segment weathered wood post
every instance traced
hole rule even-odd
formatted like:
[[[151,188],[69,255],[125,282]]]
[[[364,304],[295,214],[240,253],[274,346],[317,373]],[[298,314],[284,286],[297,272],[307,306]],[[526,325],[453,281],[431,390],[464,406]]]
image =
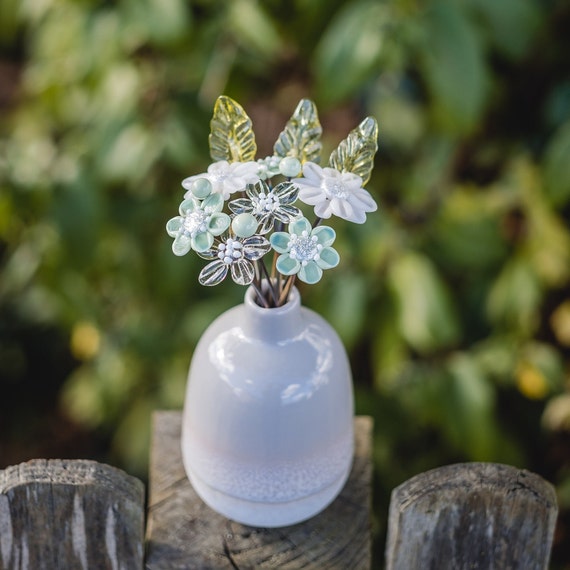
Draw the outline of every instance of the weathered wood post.
[[[448,466],[426,472],[412,478],[395,489],[391,498],[386,556],[387,570],[528,570],[547,570],[557,513],[555,489],[538,475],[513,467],[497,464],[469,463]]]
[[[0,471],[0,570],[141,570],[143,566],[144,486],[139,480],[113,467],[86,460],[46,460],[38,459]]]
[[[151,448],[150,482],[147,533],[146,570],[191,569],[264,569],[268,568],[293,569],[310,569],[369,570],[371,561],[370,503],[371,493],[371,436],[372,420],[368,417],[357,417],[355,421],[355,457],[351,474],[342,492],[327,509],[315,517],[303,523],[281,528],[267,529],[254,528],[233,522],[214,512],[199,499],[188,480],[182,464],[180,445],[181,412],[157,412],[154,418],[153,440]]]

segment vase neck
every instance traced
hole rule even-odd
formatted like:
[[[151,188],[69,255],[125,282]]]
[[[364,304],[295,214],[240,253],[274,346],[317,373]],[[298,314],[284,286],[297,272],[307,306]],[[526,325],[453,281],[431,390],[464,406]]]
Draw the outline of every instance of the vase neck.
[[[277,342],[286,340],[296,336],[303,330],[303,321],[301,311],[300,296],[298,290],[293,287],[286,304],[280,307],[272,308],[264,308],[258,305],[255,301],[255,292],[253,288],[248,289],[244,301],[246,316],[246,321],[243,325],[247,332],[252,337]]]

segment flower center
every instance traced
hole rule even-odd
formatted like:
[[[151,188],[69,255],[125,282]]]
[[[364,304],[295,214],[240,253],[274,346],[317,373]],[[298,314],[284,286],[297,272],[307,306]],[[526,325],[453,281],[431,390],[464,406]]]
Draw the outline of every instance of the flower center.
[[[254,213],[259,215],[260,214],[269,213],[273,212],[278,209],[280,205],[280,201],[278,196],[276,196],[272,191],[266,194],[262,191],[254,201],[255,205]]]
[[[349,193],[346,189],[345,185],[340,181],[336,179],[329,179],[325,178],[322,183],[322,187],[325,193],[328,198],[337,197],[335,198],[345,199],[349,197]]]
[[[229,237],[226,243],[221,243],[218,247],[218,258],[226,264],[231,264],[240,259],[243,258],[243,244],[239,240],[235,240]]]
[[[197,209],[185,217],[183,224],[185,230],[191,237],[195,237],[198,234],[203,233],[207,231],[207,225],[209,214],[201,209]]]
[[[320,251],[322,250],[323,246],[319,244],[317,236],[310,236],[307,231],[303,231],[301,236],[294,234],[290,235],[289,247],[290,249],[289,254],[292,259],[297,259],[304,267],[310,260],[317,261],[320,257]]]

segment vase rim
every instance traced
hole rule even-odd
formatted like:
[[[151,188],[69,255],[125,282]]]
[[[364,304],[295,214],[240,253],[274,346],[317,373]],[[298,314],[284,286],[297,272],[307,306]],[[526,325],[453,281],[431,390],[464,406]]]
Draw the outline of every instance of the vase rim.
[[[267,316],[270,312],[273,315],[288,312],[296,307],[300,306],[300,295],[298,290],[294,285],[291,289],[286,303],[278,307],[263,307],[256,303],[255,298],[256,292],[253,287],[249,287],[245,294],[244,301],[245,305],[251,310],[258,312]]]

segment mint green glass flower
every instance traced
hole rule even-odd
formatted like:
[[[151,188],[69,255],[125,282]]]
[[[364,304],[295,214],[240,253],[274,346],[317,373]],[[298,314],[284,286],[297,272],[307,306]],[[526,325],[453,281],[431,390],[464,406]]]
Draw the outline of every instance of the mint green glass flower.
[[[302,282],[313,284],[320,280],[324,270],[336,267],[340,260],[338,252],[331,247],[336,237],[335,231],[327,226],[320,226],[313,228],[307,218],[301,217],[290,223],[288,227],[288,232],[276,232],[271,235],[270,240],[271,245],[275,251],[281,254],[277,259],[276,268],[282,275],[297,275]]]
[[[167,232],[174,240],[172,247],[173,253],[178,256],[183,256],[192,249],[198,253],[208,251],[214,243],[214,237],[221,235],[230,226],[231,220],[227,214],[221,212],[224,204],[223,196],[217,193],[208,195],[203,201],[193,197],[189,197],[182,202],[179,209],[180,215],[169,220],[166,225]]]

